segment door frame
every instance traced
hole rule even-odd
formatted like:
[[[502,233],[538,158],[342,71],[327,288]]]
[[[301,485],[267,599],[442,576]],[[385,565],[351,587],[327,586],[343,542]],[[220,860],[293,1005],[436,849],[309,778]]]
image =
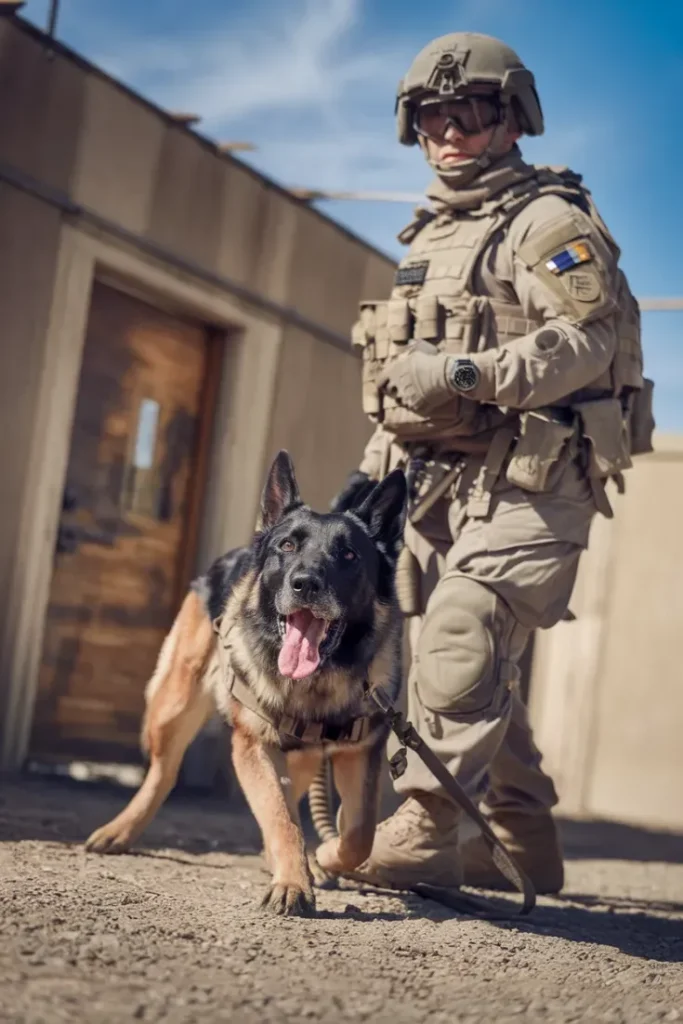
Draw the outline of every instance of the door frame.
[[[4,712],[0,728],[0,772],[20,771],[24,763],[32,724],[63,489],[65,482],[92,286],[95,278],[139,297],[162,310],[201,321],[216,334],[214,358],[221,363],[213,385],[214,418],[202,427],[205,452],[203,459],[204,486],[196,497],[190,514],[194,535],[183,562],[182,572],[188,579],[195,569],[198,555],[217,554],[225,542],[226,522],[232,516],[228,532],[232,543],[245,543],[253,527],[267,453],[269,418],[249,417],[248,425],[240,421],[255,402],[263,408],[272,408],[283,330],[277,322],[266,323],[230,296],[139,252],[64,222],[62,229],[41,377],[38,407],[22,504],[23,513],[16,565],[11,587],[11,612],[0,626],[0,673],[5,681]],[[234,444],[240,439],[249,446],[248,465]],[[237,472],[240,480],[239,495],[231,496],[230,480]],[[223,445],[230,447],[230,458],[224,458]],[[222,415],[222,430],[217,429],[216,416]],[[227,407],[234,411],[226,428]]]

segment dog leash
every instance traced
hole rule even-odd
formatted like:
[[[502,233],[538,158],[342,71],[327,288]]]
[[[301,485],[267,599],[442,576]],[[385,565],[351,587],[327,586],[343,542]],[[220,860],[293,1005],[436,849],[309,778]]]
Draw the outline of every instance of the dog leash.
[[[400,777],[407,768],[407,749],[413,750],[440,783],[448,795],[480,829],[496,866],[501,873],[523,897],[522,905],[512,913],[495,908],[488,900],[459,891],[421,883],[411,886],[410,890],[422,896],[439,902],[457,911],[493,919],[507,919],[511,916],[527,916],[536,905],[536,892],[530,880],[517,864],[477,807],[417,732],[415,728],[394,705],[380,686],[369,692],[402,746],[390,760],[389,766],[392,779]],[[353,872],[347,876],[353,878]]]

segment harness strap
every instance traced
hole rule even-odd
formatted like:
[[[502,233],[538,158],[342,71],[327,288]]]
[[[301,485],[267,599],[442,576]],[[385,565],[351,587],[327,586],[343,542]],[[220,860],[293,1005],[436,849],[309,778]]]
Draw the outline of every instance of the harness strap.
[[[458,459],[451,469],[439,480],[415,506],[410,512],[409,517],[412,524],[418,523],[431,509],[436,503],[448,490],[455,481],[459,474],[463,473],[464,465],[464,460]]]
[[[508,453],[516,437],[516,430],[512,427],[501,427],[493,437],[469,498],[467,506],[467,513],[470,518],[484,518],[489,514],[492,498],[492,490],[499,476]]]
[[[414,727],[396,708],[381,688],[375,688],[371,694],[402,746],[389,764],[394,777],[402,774],[406,766],[406,748],[413,750],[442,785],[448,795],[480,829],[496,866],[501,873],[524,898],[515,916],[524,916],[530,913],[536,902],[536,893],[530,880],[516,863],[502,842],[495,834],[482,814],[460,785],[451,775],[439,759],[418,734]],[[483,899],[419,882],[411,888],[419,894],[436,900],[455,909],[488,917],[504,919],[511,915],[496,909]]]
[[[359,742],[365,739],[371,731],[370,718],[365,716],[350,719],[340,725],[322,721],[311,721],[282,714],[264,707],[252,690],[241,678],[230,663],[229,654],[230,646],[227,640],[228,629],[222,629],[222,616],[213,621],[213,627],[218,637],[218,650],[221,673],[229,692],[234,699],[272,726],[279,736],[297,740],[303,743],[319,745],[328,742]]]

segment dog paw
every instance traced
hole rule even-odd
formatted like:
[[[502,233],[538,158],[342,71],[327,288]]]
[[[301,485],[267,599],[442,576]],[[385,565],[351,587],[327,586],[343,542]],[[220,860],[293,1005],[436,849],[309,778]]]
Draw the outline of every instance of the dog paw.
[[[102,854],[116,854],[126,852],[134,839],[129,829],[124,828],[114,822],[110,822],[95,831],[89,836],[84,845],[86,851]]]
[[[307,851],[307,861],[313,884],[316,888],[323,889],[332,889],[338,887],[338,878],[324,869],[318,862],[314,851]]]
[[[314,916],[316,908],[315,896],[311,890],[305,890],[299,886],[273,883],[261,902],[261,908],[281,916],[288,916],[309,917]]]
[[[323,842],[317,849],[315,853],[315,857],[320,869],[329,876],[342,874],[346,866],[342,861],[340,857],[340,841],[338,837],[334,837]]]

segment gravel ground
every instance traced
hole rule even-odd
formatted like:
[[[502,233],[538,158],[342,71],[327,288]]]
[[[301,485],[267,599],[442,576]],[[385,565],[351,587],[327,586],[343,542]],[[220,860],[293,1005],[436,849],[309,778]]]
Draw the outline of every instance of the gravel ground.
[[[256,906],[266,884],[254,821],[239,808],[228,813],[217,800],[178,795],[170,799],[133,854],[107,858],[84,854],[81,844],[91,829],[120,809],[129,794],[112,787],[29,779],[4,785],[0,795],[0,1020],[21,1024],[137,1021],[182,1024],[205,1022],[371,1021],[379,1024],[547,1022],[683,1022],[683,839],[602,823],[562,823],[568,858],[567,887],[561,899],[542,899],[528,923],[495,923],[462,917],[421,898],[352,887],[318,892],[318,917],[312,921],[266,917]]]

